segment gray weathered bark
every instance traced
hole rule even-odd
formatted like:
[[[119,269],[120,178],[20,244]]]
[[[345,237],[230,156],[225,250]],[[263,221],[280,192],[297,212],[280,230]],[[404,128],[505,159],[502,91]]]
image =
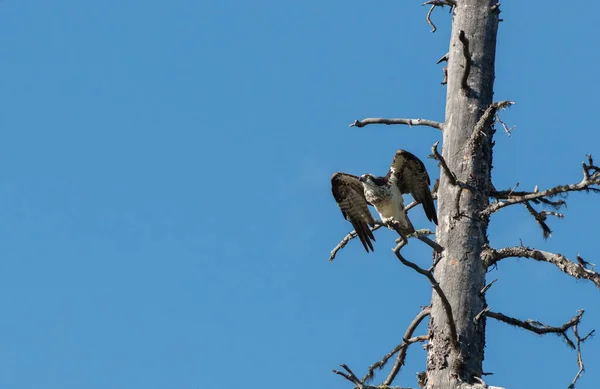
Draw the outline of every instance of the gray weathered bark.
[[[474,377],[481,377],[485,342],[485,317],[476,326],[472,320],[484,307],[485,301],[480,292],[485,284],[485,269],[480,256],[487,242],[488,219],[479,217],[480,212],[488,205],[492,154],[492,133],[491,122],[478,124],[483,114],[492,102],[498,14],[492,6],[497,2],[493,0],[460,0],[454,10],[448,63],[447,98],[442,154],[450,169],[459,181],[465,184],[462,188],[451,183],[446,174],[442,170],[438,196],[439,227],[437,233],[438,242],[445,248],[444,256],[435,271],[435,276],[452,307],[458,336],[457,348],[452,347],[448,321],[439,298],[434,291],[432,303],[427,364],[427,388],[455,388],[465,383],[476,383]],[[464,78],[467,70],[466,89]],[[467,45],[469,57],[465,57]]]

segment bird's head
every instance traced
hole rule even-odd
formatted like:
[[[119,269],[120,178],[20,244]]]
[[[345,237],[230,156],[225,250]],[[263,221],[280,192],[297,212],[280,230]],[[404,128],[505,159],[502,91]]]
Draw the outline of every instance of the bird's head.
[[[385,177],[380,177],[374,176],[370,174],[364,174],[359,177],[359,181],[363,183],[363,185],[365,185],[369,187],[378,187],[386,185],[386,181]]]

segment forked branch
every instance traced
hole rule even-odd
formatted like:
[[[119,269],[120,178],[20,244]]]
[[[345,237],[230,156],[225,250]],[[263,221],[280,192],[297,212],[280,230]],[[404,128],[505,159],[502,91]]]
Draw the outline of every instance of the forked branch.
[[[594,334],[595,330],[593,330],[583,337],[579,336],[578,326],[585,311],[580,310],[579,313],[561,326],[549,326],[534,320],[529,320],[523,321],[498,313],[489,311],[485,313],[487,316],[511,325],[519,327],[535,333],[541,335],[553,333],[563,337],[569,346],[577,351],[577,362],[579,369],[575,377],[567,389],[573,389],[576,383],[584,370],[584,366],[581,351],[581,344]],[[575,344],[568,336],[567,331],[572,328],[575,339]]]
[[[428,337],[424,336],[412,337],[415,330],[424,319],[430,315],[430,307],[424,307],[408,326],[403,337],[403,341],[379,361],[370,366],[367,373],[361,382],[365,383],[373,378],[375,369],[381,370],[389,360],[397,353],[399,353],[396,359],[396,361],[390,373],[382,385],[390,385],[404,364],[408,347],[409,345],[413,343],[426,341]]]
[[[404,240],[396,246],[393,251],[402,264],[411,268],[417,272],[427,277],[433,288],[439,296],[446,314],[450,330],[451,340],[451,344],[454,349],[457,349],[458,345],[458,341],[456,327],[450,303],[439,284],[435,279],[433,273],[433,267],[427,270],[424,269],[412,262],[407,260],[401,255],[400,250],[405,244]]]
[[[591,155],[588,155],[588,164],[582,162],[583,178],[579,183],[567,185],[561,185],[542,191],[535,190],[534,192],[515,192],[507,195],[505,191],[491,193],[491,197],[502,198],[505,200],[496,202],[490,205],[481,212],[482,216],[488,216],[507,206],[524,202],[537,200],[550,205],[565,205],[564,201],[554,202],[548,199],[557,195],[580,191],[593,192],[600,193],[600,167],[594,165]]]
[[[439,130],[443,130],[443,123],[431,120],[416,118],[418,119],[400,118],[366,118],[362,120],[355,120],[349,127],[356,127],[360,128],[372,124],[399,125],[418,126],[428,126]]]
[[[573,326],[573,332],[576,339],[577,358],[577,362],[579,367],[579,369],[571,384],[569,385],[568,389],[573,389],[576,383],[585,369],[581,353],[581,344],[594,334],[596,330],[593,330],[583,337],[583,338],[579,336],[578,329],[578,323]]]
[[[549,211],[538,211],[534,209],[531,205],[529,201],[522,202],[523,203],[528,212],[532,215],[542,230],[544,239],[546,239],[551,236],[552,232],[548,225],[546,223],[547,216],[551,215],[560,218],[566,217],[561,213]]]
[[[350,240],[356,238],[356,232],[353,230],[344,237],[333,249],[330,254],[329,261],[333,261],[335,258],[338,252],[346,246]],[[370,227],[371,231],[375,231],[382,227],[386,226],[382,221],[377,220],[374,227]],[[413,201],[405,207],[405,213],[419,204],[418,202]],[[434,192],[433,196],[434,200],[436,198],[436,194]]]
[[[382,389],[382,388],[365,384],[361,382],[348,366],[343,364],[340,365],[346,372],[335,370],[331,370],[335,373],[343,377],[347,380],[351,382],[355,385],[355,388],[362,389]],[[389,386],[385,389],[408,389],[410,388],[390,387]]]
[[[516,246],[495,250],[497,249],[488,248],[482,252],[482,259],[486,268],[488,269],[502,259],[511,257],[530,258],[539,261],[551,263],[563,272],[577,279],[581,278],[591,281],[600,289],[600,273],[586,268],[586,264],[590,263],[584,260],[585,264],[573,262],[561,254],[542,251],[523,246]]]

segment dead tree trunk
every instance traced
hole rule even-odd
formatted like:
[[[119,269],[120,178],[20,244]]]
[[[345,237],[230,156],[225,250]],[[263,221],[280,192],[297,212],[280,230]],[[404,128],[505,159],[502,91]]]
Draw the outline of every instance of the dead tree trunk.
[[[477,217],[487,206],[491,187],[490,178],[492,155],[492,120],[479,123],[484,113],[492,103],[498,14],[494,9],[495,0],[461,0],[454,9],[447,73],[447,96],[442,155],[455,178],[450,178],[442,170],[438,192],[438,209],[440,222],[437,232],[437,240],[445,249],[443,257],[435,271],[436,278],[447,297],[452,307],[458,338],[457,348],[451,347],[450,331],[444,309],[437,294],[433,293],[427,366],[427,388],[456,388],[459,381],[472,382],[474,377],[481,377],[485,340],[485,318],[476,325],[472,319],[485,307],[484,297],[480,292],[484,286],[486,270],[481,261],[481,254],[487,242],[488,218]]]
[[[493,93],[496,41],[499,19],[499,4],[494,0],[430,0],[425,3],[431,6],[426,19],[435,31],[430,15],[437,6],[453,6],[452,32],[449,52],[440,61],[448,61],[444,81],[447,86],[445,123],[422,119],[396,118],[370,118],[355,121],[351,126],[360,127],[373,124],[426,126],[443,131],[443,147],[441,156],[435,143],[432,150],[441,167],[439,186],[437,190],[438,214],[437,242],[444,248],[429,269],[424,269],[403,257],[400,251],[404,243],[399,243],[393,251],[402,264],[425,276],[433,290],[432,305],[423,308],[409,325],[399,345],[381,359],[370,366],[364,378],[359,379],[347,365],[341,365],[344,371],[334,371],[361,389],[389,388],[405,361],[407,349],[413,343],[428,341],[426,371],[418,374],[418,386],[428,389],[470,389],[489,388],[482,378],[485,341],[486,317],[539,334],[560,334],[570,348],[576,351],[578,370],[569,388],[573,388],[584,370],[580,345],[595,332],[580,337],[578,326],[583,315],[583,310],[562,326],[549,326],[534,320],[524,321],[490,310],[485,301],[485,292],[494,281],[485,286],[487,270],[503,258],[520,257],[550,263],[571,277],[592,281],[600,290],[600,273],[592,269],[595,265],[577,255],[576,262],[560,254],[543,251],[521,245],[496,249],[489,247],[487,232],[490,216],[509,205],[522,204],[542,229],[546,238],[551,232],[546,222],[547,216],[564,216],[556,211],[567,204],[563,199],[553,200],[553,196],[579,191],[600,193],[600,167],[595,165],[590,154],[582,165],[583,179],[576,183],[535,191],[496,190],[491,181],[494,122],[499,122],[506,131],[510,131],[497,115],[497,111],[514,103],[506,101],[493,103]],[[370,385],[377,369],[381,370],[396,355],[396,359],[391,370],[380,386]],[[357,234],[353,230],[331,252],[330,261]],[[415,336],[414,332],[425,317],[429,317],[428,334]],[[536,210],[533,204],[555,210]],[[406,206],[406,212],[418,204],[414,202]],[[376,231],[383,224],[379,222],[370,229]],[[575,342],[567,335],[571,330]],[[489,198],[496,199],[491,205]]]

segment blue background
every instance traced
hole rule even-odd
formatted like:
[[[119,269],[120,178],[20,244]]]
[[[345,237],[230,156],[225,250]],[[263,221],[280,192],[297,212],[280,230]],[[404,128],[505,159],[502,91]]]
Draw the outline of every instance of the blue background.
[[[385,174],[395,150],[403,147],[423,158],[434,180],[439,176],[435,161],[425,158],[441,133],[428,127],[380,126],[349,128],[348,123],[364,117],[422,117],[443,121],[446,88],[440,85],[443,70],[434,62],[448,50],[450,16],[447,7],[432,14],[439,31],[432,35],[419,1],[147,1],[5,1],[0,2],[0,310],[0,387],[9,389],[202,388],[233,385],[251,388],[348,388],[352,385],[330,371],[345,362],[359,374],[399,343],[407,324],[432,295],[427,281],[392,258],[393,232],[378,231],[376,253],[367,255],[357,241],[351,242],[331,264],[327,261],[330,250],[352,228],[342,217],[330,193],[329,178],[334,171]],[[516,128],[511,137],[498,130],[493,173],[495,187],[528,190],[579,181],[585,153],[600,154],[598,121],[599,3],[572,8],[559,1],[503,3],[498,41],[495,98],[518,103],[501,117]],[[558,325],[587,308],[580,331],[600,328],[600,293],[592,283],[566,276],[551,265],[524,259],[505,259],[488,279],[500,278],[487,295],[492,310]],[[576,356],[557,335],[542,337],[489,320],[485,368],[488,383],[511,388],[566,388],[577,371]],[[509,207],[493,217],[489,232],[494,248],[524,244],[598,262],[599,196],[571,193],[565,220],[549,220],[555,234],[544,242],[540,229],[522,206]],[[587,370],[576,387],[592,389],[600,380],[600,346],[594,338],[582,348]],[[425,352],[415,344],[395,384],[415,387],[415,372],[425,370]],[[430,262],[429,250],[417,241],[405,249],[406,257],[424,265]],[[410,215],[417,228],[432,227],[418,207]],[[415,335],[427,331],[424,323]]]

